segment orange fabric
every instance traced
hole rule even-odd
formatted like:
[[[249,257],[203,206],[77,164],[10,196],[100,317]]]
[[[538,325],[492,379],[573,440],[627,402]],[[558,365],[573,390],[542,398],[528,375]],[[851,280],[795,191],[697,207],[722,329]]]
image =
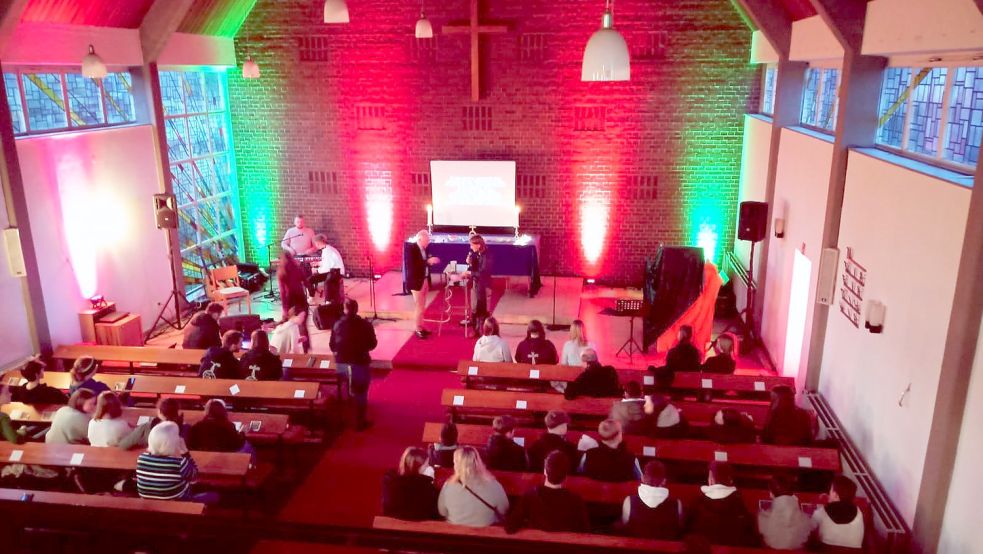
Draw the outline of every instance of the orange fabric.
[[[666,352],[675,344],[679,328],[683,325],[690,325],[693,329],[693,343],[702,352],[710,340],[712,331],[716,300],[722,281],[716,266],[711,262],[705,262],[704,269],[703,288],[700,297],[656,340],[656,352]]]

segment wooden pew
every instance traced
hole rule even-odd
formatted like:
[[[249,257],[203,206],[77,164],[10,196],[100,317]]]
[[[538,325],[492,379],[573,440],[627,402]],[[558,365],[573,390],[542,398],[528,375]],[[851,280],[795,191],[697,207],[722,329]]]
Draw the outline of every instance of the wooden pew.
[[[718,444],[710,441],[682,439],[659,439],[630,435],[625,435],[625,444],[637,457],[663,460],[708,463],[719,459],[735,465],[771,468],[824,470],[834,472],[841,472],[841,460],[837,450],[826,448],[792,447],[757,444]],[[488,426],[457,424],[459,444],[467,445],[485,445],[493,430]],[[544,431],[540,429],[515,428],[515,441],[523,446],[530,446]],[[426,443],[439,442],[442,423],[425,423],[422,440]],[[597,432],[569,432],[567,437],[575,443],[583,433],[598,440]]]
[[[511,386],[517,386],[549,392],[554,390],[548,385],[552,381],[570,382],[574,380],[584,369],[578,366],[544,365],[498,362],[476,362],[462,359],[458,365],[458,372],[468,389],[478,384],[495,383]],[[710,374],[697,372],[677,372],[671,388],[675,390],[692,391],[736,392],[748,396],[767,397],[773,387],[780,385],[795,387],[794,379],[780,376]],[[637,381],[645,387],[652,387],[655,383],[653,374],[644,370],[618,369],[619,379],[622,384],[632,381]]]
[[[462,414],[498,415],[502,413],[540,415],[552,410],[562,410],[573,416],[584,416],[588,419],[597,420],[606,418],[613,403],[619,399],[612,398],[591,398],[583,397],[568,401],[560,394],[460,389],[444,389],[441,398],[442,405],[450,410],[455,420]],[[686,419],[693,425],[707,425],[720,409],[729,407],[748,414],[759,428],[763,425],[770,407],[763,404],[718,401],[710,402],[674,401],[673,405],[680,409]]]
[[[561,551],[564,545],[590,546],[600,551],[615,550],[681,553],[685,551],[684,543],[675,541],[666,541],[586,533],[550,532],[528,529],[524,529],[510,535],[506,533],[503,527],[496,526],[479,528],[455,525],[442,521],[406,521],[377,515],[373,522],[373,528],[382,530],[476,537],[499,539],[531,541],[543,543],[543,552]],[[714,554],[765,554],[773,551],[768,549],[714,546],[711,551]],[[791,554],[801,554],[805,551],[782,551]]]
[[[58,504],[94,508],[106,508],[193,515],[201,515],[205,508],[204,504],[192,502],[171,500],[160,500],[126,497],[45,491],[13,489],[0,489],[0,501],[22,501],[26,493],[33,495],[32,502],[48,504]]]

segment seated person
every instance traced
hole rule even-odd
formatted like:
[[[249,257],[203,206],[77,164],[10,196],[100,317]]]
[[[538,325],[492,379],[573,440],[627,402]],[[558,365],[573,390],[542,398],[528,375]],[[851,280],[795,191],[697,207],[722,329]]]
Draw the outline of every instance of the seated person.
[[[283,378],[282,360],[275,354],[271,352],[268,334],[263,329],[257,329],[252,332],[249,350],[245,352],[239,360],[240,369],[239,374],[244,375],[246,380],[265,381],[277,381]]]
[[[707,485],[701,487],[701,493],[691,506],[686,518],[686,532],[702,535],[714,544],[732,546],[757,546],[758,536],[754,520],[734,484],[731,466],[721,462],[711,462]]]
[[[301,325],[306,325],[307,315],[306,308],[292,307],[287,311],[287,319],[283,322],[276,326],[270,338],[270,345],[273,352],[281,356],[294,353],[303,353],[306,340],[301,330]]]
[[[463,446],[454,453],[454,475],[445,482],[438,496],[438,513],[451,524],[475,527],[484,527],[503,522],[509,507],[509,501],[503,487],[485,467],[477,450],[469,446]]]
[[[758,529],[766,546],[773,549],[796,550],[802,549],[808,540],[812,529],[809,516],[803,513],[798,498],[794,495],[792,481],[787,475],[777,475],[768,483],[772,499],[769,507],[758,512]]]
[[[655,375],[655,390],[652,395],[646,396],[645,413],[654,419],[654,425],[650,425],[650,435],[659,438],[681,438],[687,436],[689,427],[678,408],[673,405],[669,395],[674,377],[674,373],[670,371],[657,371]]]
[[[529,446],[527,452],[530,471],[541,471],[545,460],[548,454],[553,451],[559,451],[568,457],[572,468],[579,464],[580,456],[576,446],[565,438],[570,420],[568,414],[562,411],[553,410],[547,413],[545,420],[546,431],[533,443]]]
[[[88,428],[90,420],[90,415],[94,410],[97,396],[89,389],[83,389],[76,390],[69,398],[67,405],[58,409],[52,417],[50,426],[45,436],[45,443],[50,444],[86,444],[88,440]]]
[[[677,498],[673,497],[665,486],[666,480],[666,469],[661,462],[653,460],[646,463],[643,469],[641,482],[636,493],[624,499],[621,520],[625,533],[631,537],[665,540],[678,540],[682,530],[682,504]]]
[[[117,446],[122,439],[130,433],[132,429],[127,421],[122,416],[122,405],[115,393],[111,391],[106,391],[98,395],[94,414],[88,425],[88,439],[90,445],[100,447],[110,447]]]
[[[486,448],[487,467],[492,470],[513,471],[521,472],[525,470],[527,466],[525,449],[514,441],[514,433],[515,419],[508,415],[494,417],[492,425],[494,432],[489,438]]]
[[[17,432],[11,419],[6,413],[0,412],[0,440],[2,440],[15,444],[22,442],[22,436]]]
[[[717,354],[705,360],[702,367],[702,371],[708,373],[729,374],[733,374],[736,368],[736,363],[733,357],[734,344],[733,339],[730,335],[721,335],[717,340],[715,347]]]
[[[812,417],[810,412],[797,406],[795,400],[795,391],[789,386],[780,385],[773,388],[771,395],[771,405],[761,433],[762,443],[789,446],[807,446],[812,443],[815,433]]]
[[[448,422],[443,425],[440,434],[440,442],[431,444],[428,448],[428,454],[429,464],[434,467],[443,467],[450,468],[454,466],[453,458],[454,454],[459,447],[458,442],[458,430],[456,425],[452,422]]]
[[[701,367],[702,352],[692,343],[693,328],[689,325],[682,325],[679,329],[677,337],[677,344],[670,349],[667,354],[666,363],[665,367],[672,371],[699,371]]]
[[[512,356],[507,342],[499,336],[499,326],[497,320],[493,317],[489,317],[484,320],[482,327],[482,335],[475,344],[473,356],[473,361],[492,362],[513,362]]]
[[[515,361],[519,363],[551,365],[556,365],[558,362],[558,354],[555,346],[550,340],[546,338],[545,328],[541,322],[537,320],[533,320],[528,323],[526,338],[519,343],[516,349],[515,356]]]
[[[82,356],[75,361],[70,371],[71,383],[69,389],[69,395],[81,389],[87,389],[93,392],[97,396],[102,392],[110,390],[108,385],[95,379],[99,364],[93,357],[87,356]]]
[[[422,448],[408,447],[402,454],[398,467],[390,470],[384,475],[382,485],[382,515],[389,517],[417,521],[438,519],[437,504],[438,493],[433,478],[434,470],[427,462],[427,454]]]
[[[318,234],[314,236],[313,242],[315,249],[320,250],[321,259],[313,263],[316,265],[316,272],[309,280],[309,294],[313,297],[318,284],[328,280],[332,269],[338,269],[340,275],[345,275],[345,267],[340,252],[328,243],[327,237],[323,234]],[[326,293],[326,299],[336,301],[337,299],[328,298]]]
[[[618,421],[609,419],[599,423],[598,434],[602,442],[598,444],[584,434],[585,439],[581,439],[581,449],[587,449],[581,460],[579,471],[585,476],[599,481],[612,482],[621,482],[637,480],[641,479],[641,471],[637,458],[629,451],[624,443],[621,425]]]
[[[175,397],[163,397],[157,403],[157,412],[156,416],[145,422],[136,426],[129,434],[120,440],[118,447],[125,450],[140,447],[146,447],[150,431],[158,424],[164,421],[171,421],[179,426],[179,434],[184,438],[187,434],[188,427],[184,424],[179,402]]]
[[[712,422],[705,430],[706,439],[723,444],[752,444],[756,442],[757,434],[753,420],[745,413],[739,413],[735,408],[723,408],[716,413]]]
[[[642,435],[648,434],[650,430],[651,418],[645,412],[646,400],[643,395],[641,385],[636,381],[629,381],[624,388],[624,398],[614,403],[607,418],[620,422],[625,433]]]
[[[184,329],[182,347],[186,349],[196,349],[207,350],[208,348],[221,346],[221,332],[219,322],[225,309],[221,303],[212,302],[207,305],[205,310],[194,315],[189,323]]]
[[[224,402],[219,399],[211,399],[205,405],[203,418],[189,428],[187,446],[192,450],[219,452],[236,452],[244,450],[246,443],[244,436],[241,432],[236,430],[235,424],[230,420]]]
[[[218,500],[213,492],[192,494],[192,485],[197,478],[198,469],[179,434],[178,426],[174,422],[165,421],[154,427],[149,434],[147,451],[138,455],[136,467],[136,481],[138,494],[142,498],[162,500],[186,500],[212,503]]]
[[[202,359],[199,372],[200,377],[208,379],[239,379],[243,377],[240,371],[239,361],[234,354],[240,350],[242,338],[242,332],[231,330],[222,335],[222,346],[209,348]]]
[[[49,405],[56,404],[61,405],[67,403],[68,397],[61,391],[43,383],[44,371],[47,365],[36,359],[28,362],[21,370],[22,377],[27,381],[24,385],[11,387],[11,401],[34,405]]]
[[[579,495],[568,490],[563,485],[570,471],[570,465],[567,456],[557,451],[552,451],[546,458],[544,465],[544,484],[537,486],[523,495],[506,518],[505,528],[508,533],[513,533],[522,528],[529,528],[552,532],[588,532],[590,528],[588,512],[585,504]]]
[[[833,479],[827,505],[817,507],[812,517],[812,526],[816,533],[816,537],[820,543],[827,546],[858,549],[862,548],[865,530],[865,526],[863,514],[855,504],[857,486],[849,477],[838,475]]]
[[[617,372],[612,366],[603,366],[599,363],[596,351],[592,349],[586,349],[583,353],[583,359],[586,364],[584,371],[573,381],[568,383],[564,392],[565,399],[573,399],[579,396],[584,396],[600,398],[607,397],[621,397],[622,393]]]

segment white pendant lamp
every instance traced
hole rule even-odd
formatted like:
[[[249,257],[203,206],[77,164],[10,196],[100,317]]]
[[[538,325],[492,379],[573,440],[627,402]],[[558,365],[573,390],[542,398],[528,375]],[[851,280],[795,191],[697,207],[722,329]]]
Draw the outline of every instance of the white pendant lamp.
[[[349,12],[345,0],[325,0],[324,7],[324,23],[333,24],[345,24],[350,23]]]
[[[258,65],[250,56],[244,63],[242,69],[242,74],[243,78],[248,79],[256,79],[260,78],[260,70]]]
[[[421,0],[421,8],[420,19],[417,21],[415,29],[415,37],[418,39],[428,39],[433,37],[433,30],[431,22],[426,17],[424,13],[424,8],[423,1]]]
[[[582,66],[582,81],[630,81],[630,56],[627,44],[623,36],[613,27],[613,0],[607,0],[605,12],[602,21],[602,27],[591,36],[585,48]]]
[[[84,77],[92,79],[101,79],[107,76],[107,67],[99,55],[94,51],[94,46],[90,44],[88,47],[88,53],[82,58],[82,67],[81,72]]]

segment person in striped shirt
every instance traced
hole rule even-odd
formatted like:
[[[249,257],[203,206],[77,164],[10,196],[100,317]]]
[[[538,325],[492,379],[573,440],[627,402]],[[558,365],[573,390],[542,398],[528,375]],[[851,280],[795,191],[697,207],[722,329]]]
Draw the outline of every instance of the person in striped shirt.
[[[193,498],[191,486],[197,476],[197,467],[180,436],[177,424],[171,421],[164,421],[154,427],[150,432],[148,438],[148,449],[138,457],[136,471],[137,491],[142,498],[170,500],[189,500]]]

